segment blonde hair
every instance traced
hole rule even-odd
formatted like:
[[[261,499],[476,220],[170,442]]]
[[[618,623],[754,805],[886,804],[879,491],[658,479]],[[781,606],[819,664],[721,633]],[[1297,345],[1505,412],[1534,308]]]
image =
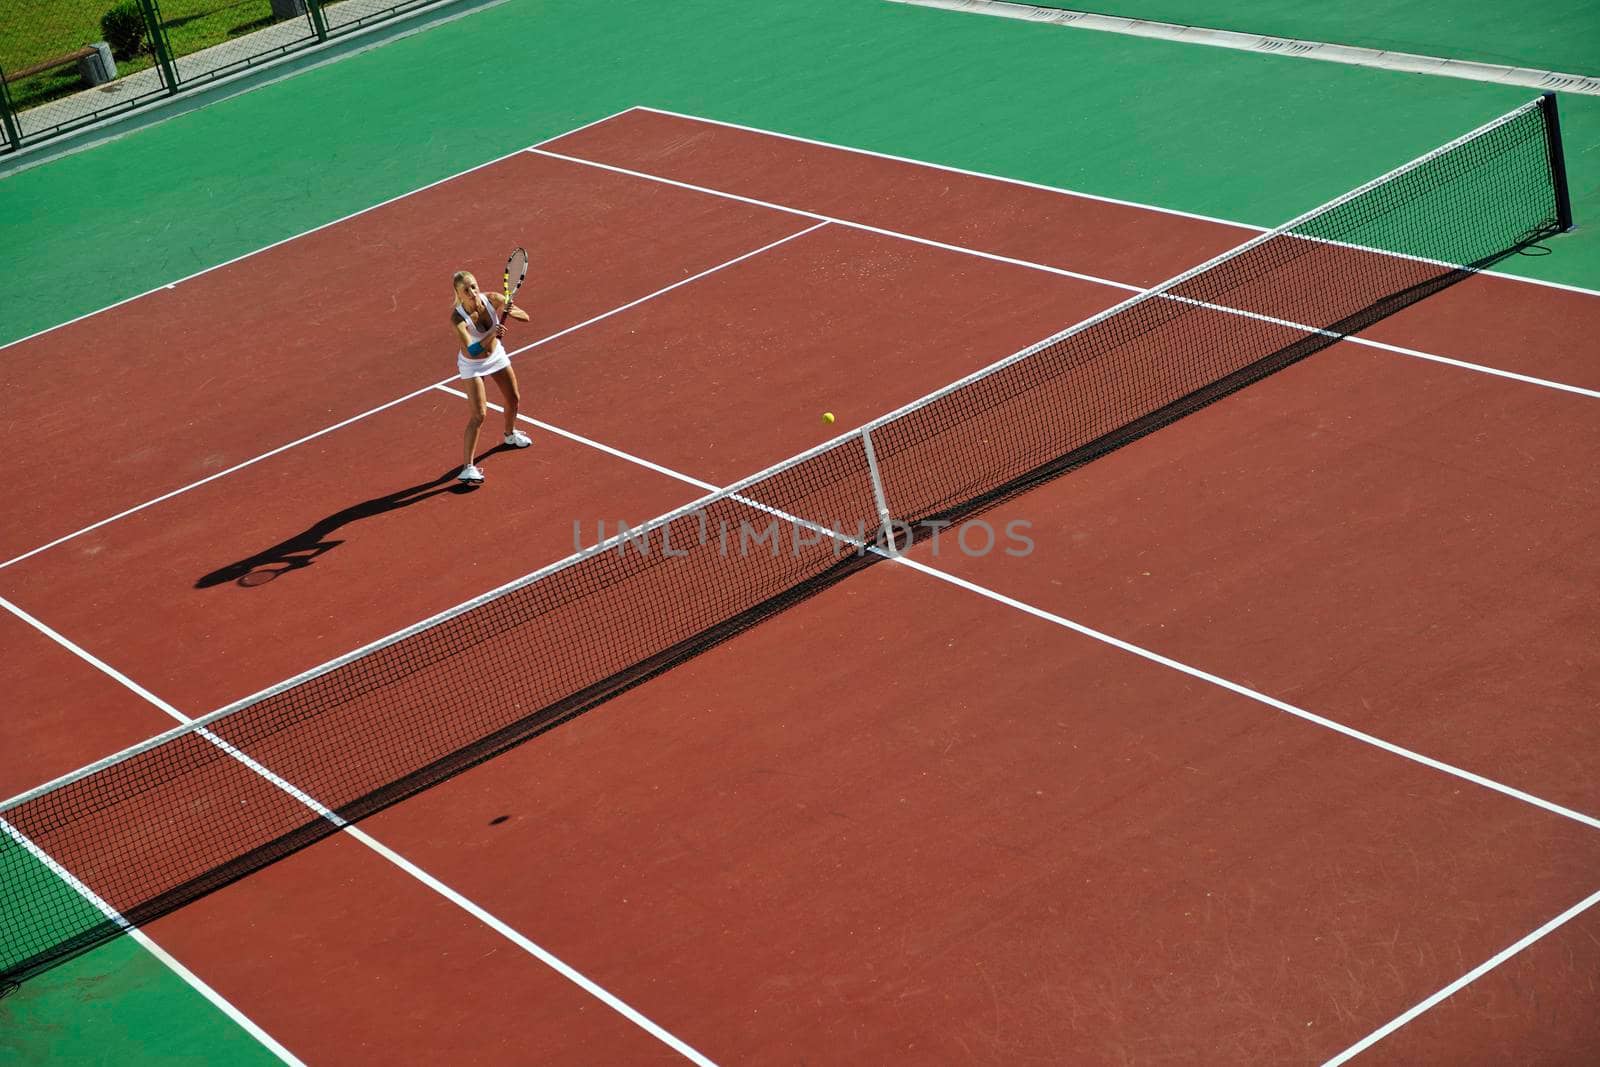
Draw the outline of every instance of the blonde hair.
[[[478,282],[472,272],[464,270],[458,270],[453,275],[453,286],[452,291],[454,295],[458,294],[460,287],[464,282],[470,280],[475,286]]]

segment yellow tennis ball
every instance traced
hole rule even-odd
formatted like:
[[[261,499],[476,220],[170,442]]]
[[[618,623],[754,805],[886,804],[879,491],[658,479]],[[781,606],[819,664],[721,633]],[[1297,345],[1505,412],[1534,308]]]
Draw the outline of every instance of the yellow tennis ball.
[[[831,424],[835,422],[835,415],[831,412],[824,412],[822,416],[822,421],[826,424]]]

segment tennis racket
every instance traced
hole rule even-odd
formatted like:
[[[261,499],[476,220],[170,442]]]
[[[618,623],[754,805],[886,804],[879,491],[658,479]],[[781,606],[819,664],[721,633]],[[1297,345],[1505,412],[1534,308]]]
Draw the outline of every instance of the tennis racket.
[[[504,295],[507,308],[510,304],[526,278],[529,262],[528,254],[524,248],[518,246],[508,258],[504,274]],[[502,322],[508,322],[509,315],[502,313]]]

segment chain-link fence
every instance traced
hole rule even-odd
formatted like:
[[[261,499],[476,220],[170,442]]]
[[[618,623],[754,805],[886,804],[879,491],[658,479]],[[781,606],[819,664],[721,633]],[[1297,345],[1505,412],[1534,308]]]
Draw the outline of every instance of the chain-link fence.
[[[358,29],[443,0],[0,0],[0,152],[10,151]]]

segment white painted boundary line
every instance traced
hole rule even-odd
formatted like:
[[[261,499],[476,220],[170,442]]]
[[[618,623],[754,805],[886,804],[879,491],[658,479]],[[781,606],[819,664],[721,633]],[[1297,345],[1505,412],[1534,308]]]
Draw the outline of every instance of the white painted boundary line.
[[[1311,59],[1409,73],[1444,76],[1506,85],[1600,95],[1600,78],[1467,60],[1453,59],[1217,29],[996,0],[890,0],[897,3],[1132,36],[1228,48],[1302,59]]]
[[[847,228],[987,260],[1039,271],[1136,293],[1144,292],[1145,288],[1134,284],[1115,281],[1098,276],[953,244],[775,202],[747,196],[615,165],[535,147],[525,151],[570,163],[736,202],[830,223]]]
[[[1298,707],[1253,689],[1016,599],[916,561],[899,557],[899,562],[938,579],[1165,667],[1392,754],[1599,830],[1600,819],[1571,809],[1510,786],[1422,754]]]
[[[722,125],[739,130],[825,147],[830,149],[900,162],[922,167],[973,176],[1006,184],[1012,184],[1075,197],[1120,205],[1153,212],[1191,218],[1233,228],[1241,228],[1260,233],[1269,231],[1263,227],[1246,225],[1170,209],[1163,209],[1117,199],[1044,186],[1014,179],[1003,178],[971,171],[874,152],[850,148],[734,124],[645,107],[641,107],[634,110],[656,113],[712,125]],[[1360,252],[1413,261],[1459,270],[1458,265],[1427,257],[1375,248],[1314,236],[1290,233],[1286,233],[1282,236],[1351,249]],[[1406,169],[1402,167],[1379,177],[1307,213],[1315,214],[1352,197]],[[1423,159],[1433,157],[1482,132],[1488,126],[1495,125],[1501,120],[1497,119],[1456,139],[1448,144],[1434,149]],[[1527,280],[1510,275],[1501,275],[1494,271],[1478,270],[1476,274]],[[953,246],[977,255],[990,255],[976,250]],[[1287,229],[1294,222],[1279,224],[1274,231]],[[1060,268],[1050,268],[1069,275],[1074,273]],[[1034,266],[1043,266],[1025,261],[1012,261]],[[1089,280],[1104,281],[1094,276],[1084,276]],[[1531,110],[1531,104],[1519,110]],[[543,154],[556,155],[557,153],[547,151]],[[1414,166],[1418,161],[1413,160],[1408,166]],[[912,239],[901,234],[893,234]]]
[[[708,1067],[715,1067],[712,1061],[632,1007],[449,886],[327,809],[324,805],[204,728],[197,731],[213,744],[322,817],[402,871],[478,919],[690,1061]],[[155,694],[1,596],[0,607],[178,722],[180,730],[195,721]],[[53,872],[63,876],[76,891],[110,917],[117,914],[73,876],[53,861],[47,861]],[[119,915],[113,921],[132,929]],[[0,825],[10,829],[9,823],[0,820]],[[30,850],[42,857],[42,851]],[[14,834],[21,843],[25,838]]]
[[[1578,903],[1496,955],[1375,1031],[1326,1062],[1322,1067],[1338,1067],[1449,997],[1480,977],[1600,902],[1600,892],[1596,892]]]
[[[692,485],[708,493],[717,493],[720,487],[679,473],[671,469],[526,414],[519,411],[518,419],[549,433],[580,445],[588,447],[670,478]],[[465,392],[453,385],[441,384],[435,387],[441,391],[463,399],[468,396]],[[486,407],[502,414],[505,408],[500,404],[489,400]]]
[[[539,148],[529,148],[528,152],[734,201],[821,220],[844,227],[997,262],[1066,277],[1142,295],[1158,287],[1144,287],[1058,267],[965,247],[716,189]],[[1340,338],[1347,342],[1505,379],[1599,399],[1600,391],[1377,341],[1356,335],[1339,335],[1328,330],[1227,306],[1164,293],[1157,296],[1223,313],[1270,323],[1313,334]],[[1193,274],[1214,263],[1215,259],[1185,273]],[[1343,200],[1369,187],[1370,183],[1339,198]],[[1228,257],[1239,252],[1236,247],[1222,254]]]
[[[1354,335],[1342,335],[1336,332],[1313,327],[1276,317],[1170,294],[1162,294],[1163,298],[1217,312],[1251,319],[1372,348],[1457,368],[1591,398],[1600,399],[1600,391],[1425,352]]]
[[[0,353],[10,347],[163,290],[172,289],[183,283],[376,210],[516,156],[527,150],[523,147],[435,181],[321,224],[172,281],[155,286],[148,290],[0,345]],[[537,143],[535,147],[614,119],[635,109],[630,107],[552,136]]]
[[[208,476],[131,507],[0,563],[0,569],[4,569],[61,544],[91,532],[101,527],[248,467],[297,446],[311,441],[365,418],[405,402],[428,391],[432,386],[425,386],[405,395],[321,429]]]
[[[403,396],[336,423],[101,520],[0,563],[2,570],[56,546],[91,532],[112,522],[143,510],[323,436],[421,395],[455,378],[447,378],[419,388]],[[636,306],[813,231],[828,223],[819,223],[737,256],[630,301],[510,351],[513,357],[529,351]]]
[[[654,106],[639,105],[629,110],[656,114],[863,156],[932,169],[1068,197],[1142,210],[1256,232],[1264,232],[1270,228],[1187,211],[1159,206],[981,171],[837,143]]]
[[[284,1063],[303,1067],[303,1063],[256,1023],[130,922],[17,829],[0,818],[0,832],[5,834],[80,895],[89,904],[135,939],[138,943]]]
[[[1600,819],[1555,803],[1516,788],[1422,754],[1306,710],[1253,689],[1053,613],[899,554],[873,549],[897,563],[1039,619],[1243,697],[1389,753],[1599,830]],[[520,413],[518,418],[547,431],[712,493],[723,493],[726,489]],[[734,498],[777,517],[833,538],[839,533],[766,506],[746,496],[735,494]],[[452,388],[442,387],[460,397],[466,394]],[[500,404],[489,404],[494,410],[504,412]]]
[[[855,147],[657,107],[640,105],[628,110],[652,113],[870,157],[888,160],[1055,194],[1195,220],[1260,233],[1274,228],[1071,189]],[[1476,273],[1511,281],[1600,297],[1600,290],[1484,269]]]
[[[714,1067],[714,1061],[666,1030],[562,960],[474,902],[358,828],[350,827],[344,831],[504,937],[692,1062],[707,1067]]]

